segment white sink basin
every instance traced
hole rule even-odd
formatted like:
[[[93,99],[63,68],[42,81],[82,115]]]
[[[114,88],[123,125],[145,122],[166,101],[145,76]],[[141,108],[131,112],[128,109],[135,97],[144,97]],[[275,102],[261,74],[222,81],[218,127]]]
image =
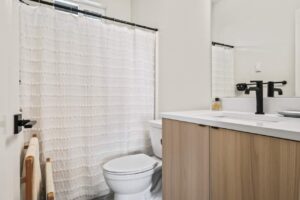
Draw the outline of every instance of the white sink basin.
[[[220,119],[227,120],[225,119],[232,120],[239,120],[251,122],[264,123],[277,123],[284,120],[281,117],[272,115],[257,115],[249,113],[228,112],[227,112],[213,112],[209,113],[203,114],[203,116],[207,116]]]

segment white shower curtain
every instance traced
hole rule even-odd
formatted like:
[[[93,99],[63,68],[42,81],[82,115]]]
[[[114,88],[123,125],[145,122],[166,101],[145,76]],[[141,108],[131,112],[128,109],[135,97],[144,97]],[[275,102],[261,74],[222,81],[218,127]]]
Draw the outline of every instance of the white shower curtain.
[[[28,6],[21,4],[20,8],[21,78],[21,102],[24,118],[35,119],[39,122],[34,129],[26,132],[28,138],[31,133],[38,133],[41,143],[42,161],[49,156],[53,161],[54,179],[58,200],[91,199],[104,195],[109,192],[103,176],[102,163],[119,156],[136,152],[148,152],[151,148],[147,128],[147,121],[154,118],[154,100],[155,37],[155,33],[111,24],[97,19],[69,14],[49,8]]]
[[[227,97],[234,97],[235,95],[234,71],[234,49],[225,47],[217,46],[212,46],[212,96],[213,98],[220,97],[218,98]]]

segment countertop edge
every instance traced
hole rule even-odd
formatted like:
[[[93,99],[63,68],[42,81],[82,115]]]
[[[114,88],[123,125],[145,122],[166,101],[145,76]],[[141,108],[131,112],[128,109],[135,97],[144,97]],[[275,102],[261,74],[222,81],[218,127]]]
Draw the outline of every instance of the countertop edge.
[[[300,131],[298,132],[291,131],[282,129],[283,130],[274,129],[266,127],[260,127],[241,124],[224,122],[202,119],[191,116],[190,117],[177,115],[175,114],[162,113],[161,115],[162,119],[168,119],[186,122],[214,127],[222,128],[227,129],[249,133],[265,136],[273,137],[283,139],[296,141],[300,141]]]

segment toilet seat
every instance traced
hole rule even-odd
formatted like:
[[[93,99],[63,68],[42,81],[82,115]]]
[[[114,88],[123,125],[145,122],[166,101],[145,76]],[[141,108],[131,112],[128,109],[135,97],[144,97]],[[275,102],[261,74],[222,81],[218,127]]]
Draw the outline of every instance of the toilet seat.
[[[125,175],[130,175],[144,173],[150,171],[151,171],[158,165],[158,161],[149,156],[148,156],[144,154],[135,154],[137,155],[133,155],[125,156],[120,158],[114,159],[106,163],[103,167],[104,171],[108,174],[117,175],[121,176],[122,175],[127,176]]]

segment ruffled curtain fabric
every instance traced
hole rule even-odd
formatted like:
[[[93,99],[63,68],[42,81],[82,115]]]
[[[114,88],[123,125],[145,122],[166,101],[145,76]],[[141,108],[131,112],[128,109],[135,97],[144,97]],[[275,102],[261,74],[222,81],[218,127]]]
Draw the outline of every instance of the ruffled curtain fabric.
[[[53,173],[57,200],[81,200],[91,199],[107,194],[109,191],[103,176],[102,166],[106,161],[119,156],[139,152],[149,152],[151,148],[149,136],[147,132],[147,121],[154,118],[155,53],[156,37],[155,33],[121,26],[85,16],[73,15],[50,8],[29,6],[21,4],[20,9],[20,42],[21,48],[20,87],[21,93],[20,97],[24,118],[35,119],[39,122],[34,129],[24,132],[28,139],[33,132],[38,133],[41,149],[41,158],[44,162],[48,156],[53,162]]]
[[[235,96],[235,92],[234,63],[234,50],[235,49],[218,46],[212,46],[212,96],[213,98],[220,97],[218,98],[227,97],[233,97]]]

